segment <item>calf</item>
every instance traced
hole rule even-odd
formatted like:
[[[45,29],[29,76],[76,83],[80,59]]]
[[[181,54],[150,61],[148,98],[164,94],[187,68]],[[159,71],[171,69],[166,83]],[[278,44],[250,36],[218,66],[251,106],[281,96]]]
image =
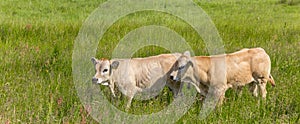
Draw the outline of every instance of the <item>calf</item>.
[[[177,53],[172,54],[163,54],[155,56],[144,58],[120,59],[111,59],[113,60],[104,59],[98,60],[92,57],[92,61],[95,66],[96,72],[95,76],[92,78],[92,82],[95,83],[109,86],[113,96],[115,96],[114,89],[114,84],[116,84],[121,92],[125,95],[129,97],[129,100],[127,104],[127,108],[129,108],[131,104],[132,99],[136,93],[147,91],[151,92],[150,95],[153,95],[153,93],[157,93],[158,90],[160,90],[166,85],[171,88],[175,97],[178,93],[178,89],[177,84],[173,82],[169,79],[170,71],[174,64],[181,54]]]

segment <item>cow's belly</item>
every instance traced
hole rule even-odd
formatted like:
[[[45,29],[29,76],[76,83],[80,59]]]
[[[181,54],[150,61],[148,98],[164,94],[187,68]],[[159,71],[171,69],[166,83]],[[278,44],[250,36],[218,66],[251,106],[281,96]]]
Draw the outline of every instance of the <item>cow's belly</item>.
[[[238,63],[233,64],[229,70],[228,69],[227,76],[227,83],[233,86],[243,86],[253,81],[254,81],[251,70],[250,71],[250,66],[248,62],[239,62],[241,63],[236,64]]]
[[[164,86],[167,79],[167,75],[163,72],[162,68],[159,64],[155,63],[151,63],[151,65],[147,66],[149,68],[141,70],[138,74],[137,72],[135,76],[136,80],[136,86],[143,89],[152,88],[153,86],[155,87],[157,85],[162,85]]]
[[[147,89],[155,87],[161,87],[165,86],[167,80],[166,77],[159,75],[155,76],[152,76],[148,79],[150,80],[141,80],[137,81],[137,85],[136,86],[142,89]]]
[[[254,81],[254,79],[250,71],[244,70],[242,71],[240,71],[233,73],[227,77],[227,83],[232,85],[235,86],[243,86]]]
[[[240,76],[235,76],[230,78],[230,80],[227,80],[228,84],[232,85],[233,86],[243,86],[254,81],[254,78],[250,75],[238,75]]]

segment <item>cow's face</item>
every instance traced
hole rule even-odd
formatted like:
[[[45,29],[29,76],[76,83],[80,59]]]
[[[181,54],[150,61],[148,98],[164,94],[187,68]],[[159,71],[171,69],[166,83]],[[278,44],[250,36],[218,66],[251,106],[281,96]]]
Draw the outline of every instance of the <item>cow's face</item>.
[[[191,64],[191,58],[190,53],[191,52],[187,51],[185,52],[178,58],[177,62],[174,66],[172,71],[170,75],[170,79],[176,81],[182,81],[187,77],[187,73],[188,69]]]
[[[92,82],[97,84],[108,85],[111,74],[112,69],[117,66],[118,66],[118,62],[116,63],[115,61],[112,65],[110,62],[110,60],[104,59],[99,60],[95,58],[93,58],[91,59],[94,65],[96,74],[94,76],[92,79]]]

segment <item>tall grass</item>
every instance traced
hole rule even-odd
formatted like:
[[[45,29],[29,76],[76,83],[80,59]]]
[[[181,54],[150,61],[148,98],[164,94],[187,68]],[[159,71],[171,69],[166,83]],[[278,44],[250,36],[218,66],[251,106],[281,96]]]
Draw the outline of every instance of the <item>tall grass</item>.
[[[59,1],[0,1],[0,8],[0,84],[0,122],[23,123],[96,123],[84,109],[77,96],[72,79],[72,57],[73,43],[84,20],[103,1],[77,1],[61,0]],[[272,74],[277,84],[276,88],[267,87],[268,92],[266,100],[252,97],[245,87],[240,98],[231,90],[226,93],[226,100],[224,105],[213,113],[205,120],[199,120],[198,115],[201,108],[202,100],[197,100],[186,114],[177,123],[299,123],[300,109],[300,78],[300,62],[299,58],[300,48],[300,10],[297,4],[291,6],[284,4],[278,4],[278,0],[256,1],[216,0],[218,1],[194,1],[209,14],[217,27],[225,45],[226,52],[233,52],[245,47],[263,47],[271,57],[272,65]],[[116,22],[105,34],[99,45],[97,52],[97,57],[105,57],[110,58],[113,50],[118,41],[133,29],[152,24],[166,26],[183,36],[193,49],[196,55],[208,55],[202,40],[190,26],[181,20],[168,14],[149,11],[129,15]],[[135,114],[157,112],[173,101],[172,93],[165,88],[159,97],[146,101],[133,101],[133,107],[129,112]],[[134,57],[143,57],[168,52],[166,49],[152,46],[138,50]],[[111,100],[113,104],[123,110],[124,104],[123,96],[118,92],[118,100]],[[99,86],[105,93],[110,100],[109,88]]]

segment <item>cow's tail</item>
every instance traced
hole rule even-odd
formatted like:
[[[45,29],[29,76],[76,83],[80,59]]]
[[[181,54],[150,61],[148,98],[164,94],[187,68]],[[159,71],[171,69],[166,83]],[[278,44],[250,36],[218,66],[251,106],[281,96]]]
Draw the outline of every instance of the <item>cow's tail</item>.
[[[275,82],[271,74],[269,76],[269,81],[274,88],[275,86]]]

